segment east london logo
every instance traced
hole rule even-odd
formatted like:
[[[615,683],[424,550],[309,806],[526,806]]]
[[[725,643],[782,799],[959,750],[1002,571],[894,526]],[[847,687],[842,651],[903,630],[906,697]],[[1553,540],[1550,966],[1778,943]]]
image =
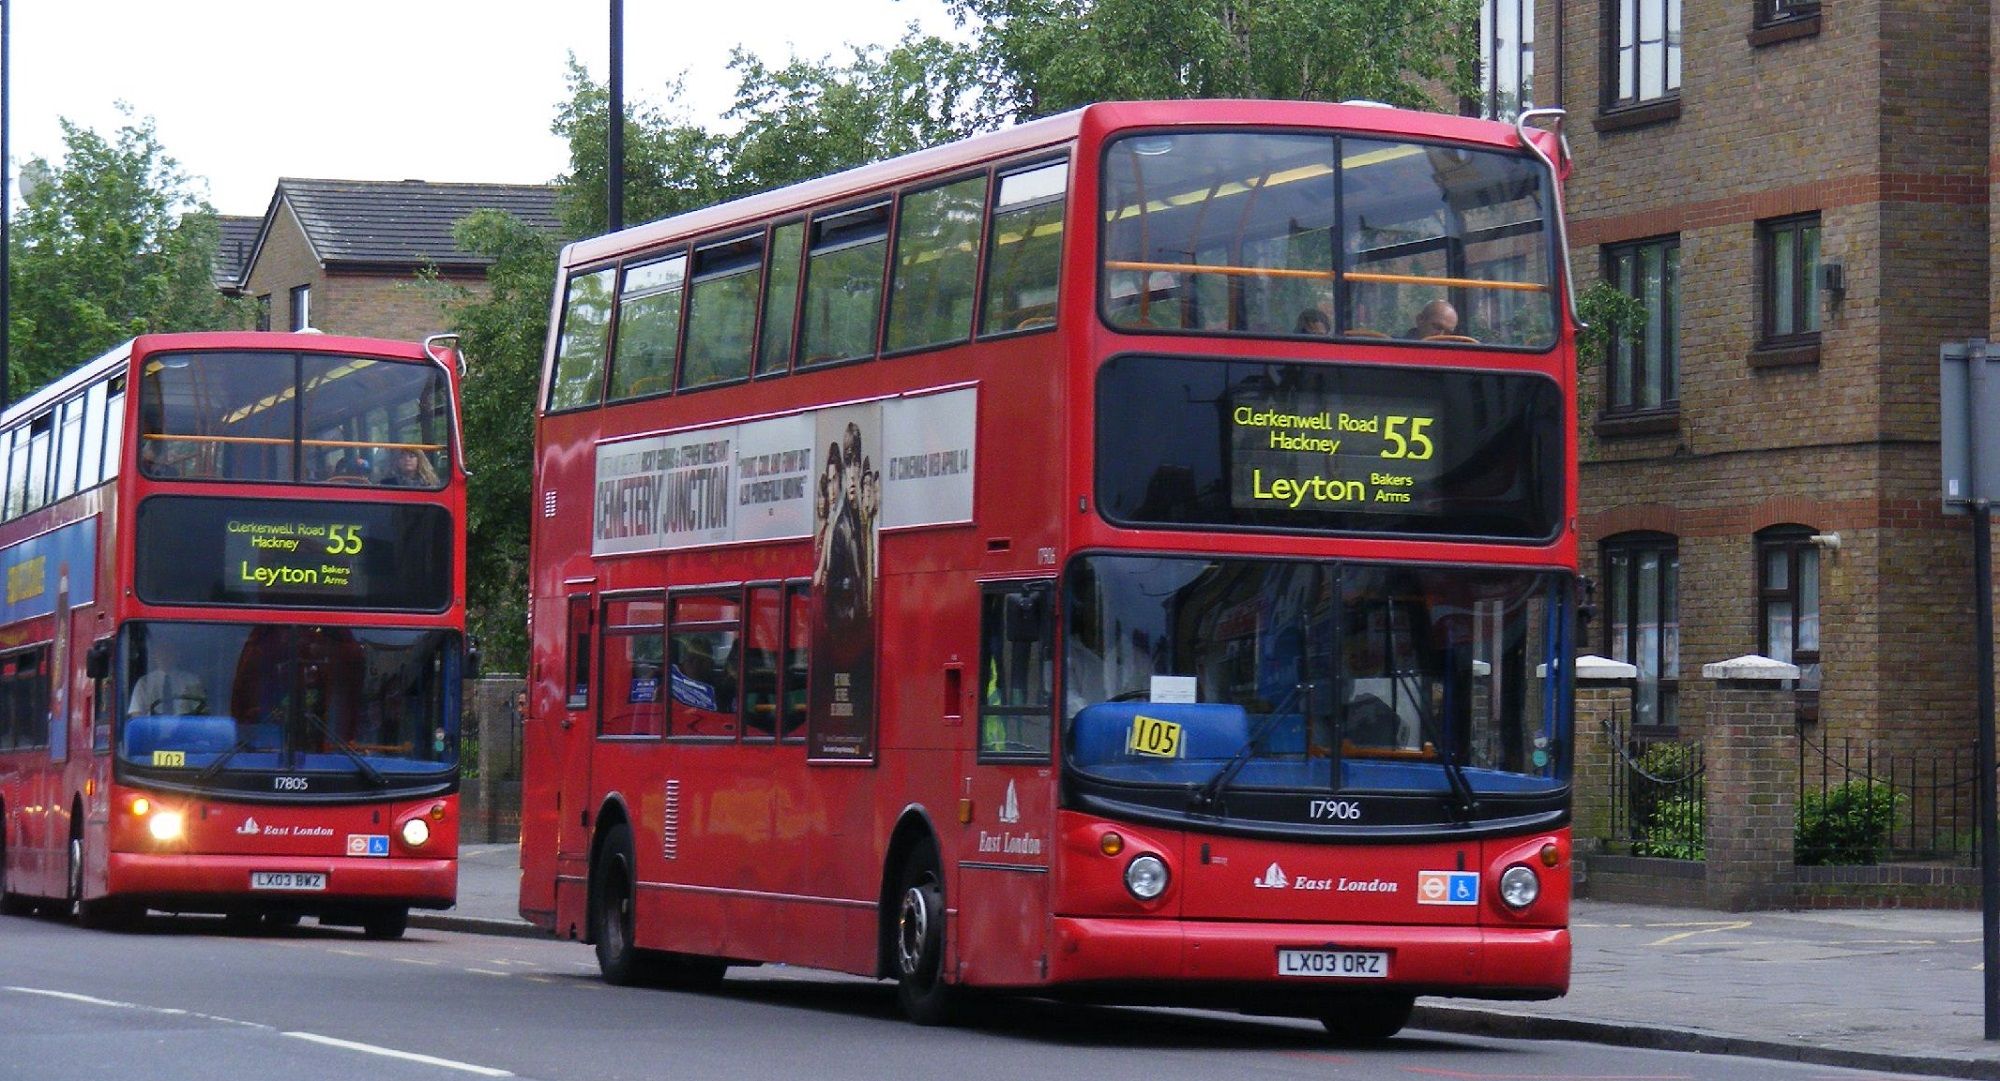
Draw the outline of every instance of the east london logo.
[[[1037,856],[1043,853],[1043,842],[1040,837],[1030,833],[1016,834],[1004,830],[997,834],[981,830],[978,839],[978,850],[982,853],[994,853]],[[1010,781],[997,813],[997,820],[1003,824],[1014,824],[1020,821],[1018,794],[1014,782]]]
[[[333,832],[330,827],[320,826],[291,826],[259,825],[254,818],[247,818],[234,832],[244,836],[262,836],[271,837],[284,836],[307,837],[323,837],[332,836]]]
[[[1286,889],[1327,892],[1395,893],[1399,890],[1399,883],[1379,879],[1353,880],[1344,877],[1332,878],[1289,877],[1277,863],[1273,862],[1252,883],[1256,889]]]

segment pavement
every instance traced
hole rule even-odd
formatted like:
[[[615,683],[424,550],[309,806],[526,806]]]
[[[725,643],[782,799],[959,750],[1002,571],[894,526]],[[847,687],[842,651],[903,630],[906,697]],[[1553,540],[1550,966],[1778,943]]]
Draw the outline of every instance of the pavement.
[[[1439,998],[1421,998],[1411,1027],[1516,1038],[1576,1040],[1603,1044],[1767,1058],[1858,1069],[2000,1081],[2000,1040],[1986,1041],[1981,914],[1977,911],[1910,909],[1735,913],[1579,900],[1572,907],[1574,954],[1571,993],[1550,1002],[1521,1003]],[[412,912],[411,925],[458,931],[536,937],[544,934],[517,916],[518,847],[510,844],[462,845],[458,906],[446,912]]]

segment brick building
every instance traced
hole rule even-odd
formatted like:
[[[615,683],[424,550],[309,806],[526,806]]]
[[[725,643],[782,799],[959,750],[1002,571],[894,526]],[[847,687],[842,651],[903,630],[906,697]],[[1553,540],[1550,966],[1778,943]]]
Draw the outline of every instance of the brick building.
[[[541,185],[435,184],[415,180],[384,182],[282,178],[244,254],[235,254],[226,218],[221,264],[235,258],[237,277],[228,291],[256,299],[260,327],[279,329],[309,327],[334,333],[416,340],[444,329],[448,322],[438,293],[423,286],[416,275],[433,267],[442,280],[481,289],[490,260],[460,250],[451,237],[455,224],[478,209],[500,209],[551,232],[559,230],[554,210],[556,188]]]
[[[1580,287],[1607,280],[1649,307],[1644,336],[1583,373],[1581,526],[1585,572],[1595,579],[1600,616],[1584,646],[1641,668],[1634,720],[1665,732],[1701,724],[1701,664],[1755,652],[1801,665],[1799,713],[1808,738],[1857,737],[1914,753],[1970,744],[1976,729],[1969,526],[1939,508],[1938,346],[1987,333],[2000,312],[1993,270],[2000,243],[1989,226],[2000,85],[1992,59],[2000,34],[1992,3],[1941,0],[1485,0],[1486,112],[1509,115],[1517,101],[1565,107],[1576,168],[1568,187],[1573,266]]]

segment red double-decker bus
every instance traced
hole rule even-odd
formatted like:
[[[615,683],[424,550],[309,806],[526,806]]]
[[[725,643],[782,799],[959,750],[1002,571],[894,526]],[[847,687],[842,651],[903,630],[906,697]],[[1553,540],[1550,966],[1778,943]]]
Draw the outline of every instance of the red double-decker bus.
[[[467,665],[464,625],[464,471],[457,444],[454,353],[444,347],[321,335],[241,332],[145,335],[114,349],[0,415],[0,461],[5,461],[0,547],[8,593],[0,617],[0,902],[9,914],[74,912],[86,926],[126,925],[149,910],[226,914],[237,926],[294,922],[306,914],[383,938],[402,935],[410,907],[449,908],[456,896],[459,683]]]
[[[1105,104],[569,246],[562,258],[538,429],[521,913],[556,934],[592,942],[608,980],[710,984],[732,965],[779,961],[892,979],[914,1020],[940,1022],[967,988],[1313,1016],[1347,1039],[1394,1034],[1420,994],[1546,998],[1566,991],[1575,515],[1573,305],[1564,303],[1560,137],[1543,130],[1358,104],[1190,101]]]

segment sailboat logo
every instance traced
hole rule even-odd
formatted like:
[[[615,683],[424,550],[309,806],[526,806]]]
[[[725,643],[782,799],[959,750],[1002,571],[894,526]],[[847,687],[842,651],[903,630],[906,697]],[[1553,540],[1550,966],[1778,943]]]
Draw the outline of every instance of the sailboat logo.
[[[1288,887],[1289,880],[1278,864],[1273,862],[1260,877],[1253,879],[1253,884],[1256,888],[1267,889],[1284,889]]]
[[[1013,781],[1009,781],[1005,795],[998,816],[1000,822],[1010,824],[1018,822],[1020,817],[1018,803],[1017,791]]]
[[[240,835],[255,835],[259,833],[260,828],[253,818],[246,818],[245,822],[235,831]]]

